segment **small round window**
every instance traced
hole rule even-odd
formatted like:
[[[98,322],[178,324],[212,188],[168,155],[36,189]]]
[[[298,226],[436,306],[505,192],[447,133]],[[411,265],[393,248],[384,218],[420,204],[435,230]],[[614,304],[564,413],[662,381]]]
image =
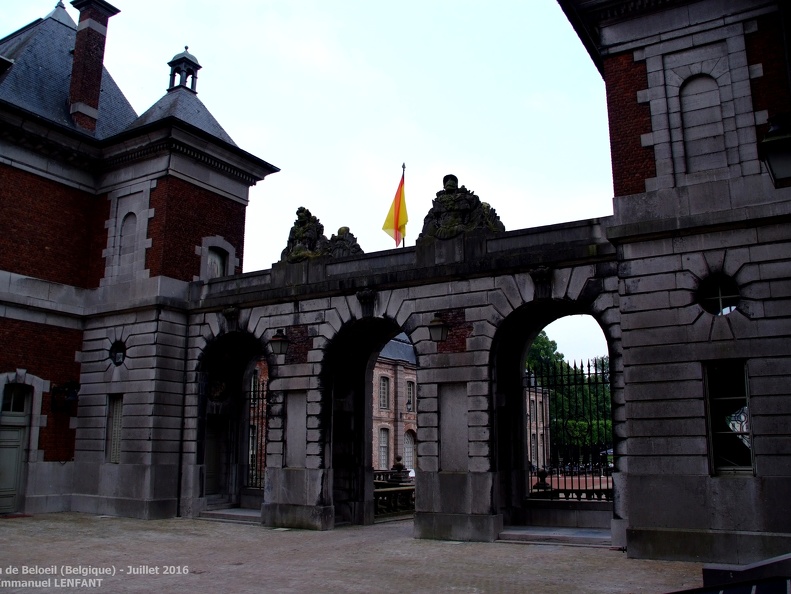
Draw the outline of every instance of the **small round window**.
[[[119,366],[124,362],[126,355],[126,347],[123,341],[118,340],[113,343],[110,349],[109,354],[110,358],[114,365]]]
[[[739,288],[735,280],[731,277],[723,273],[714,273],[701,281],[697,291],[697,301],[706,312],[715,315],[727,315],[735,311],[740,302]]]

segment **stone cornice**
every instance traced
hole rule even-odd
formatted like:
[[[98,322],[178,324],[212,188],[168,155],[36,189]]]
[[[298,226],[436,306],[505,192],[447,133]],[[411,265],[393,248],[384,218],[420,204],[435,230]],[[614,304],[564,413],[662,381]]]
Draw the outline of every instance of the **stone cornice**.
[[[101,160],[101,153],[93,140],[82,135],[72,134],[64,128],[55,128],[44,123],[42,119],[30,114],[15,110],[11,111],[0,110],[0,137],[11,144],[19,146],[53,160],[64,163],[70,166],[93,172],[97,169]]]
[[[157,154],[178,153],[185,155],[227,176],[242,182],[249,186],[254,185],[260,178],[192,146],[187,143],[171,138],[167,138],[157,142],[134,148],[108,158],[101,163],[104,170],[116,169],[132,162],[149,158]]]

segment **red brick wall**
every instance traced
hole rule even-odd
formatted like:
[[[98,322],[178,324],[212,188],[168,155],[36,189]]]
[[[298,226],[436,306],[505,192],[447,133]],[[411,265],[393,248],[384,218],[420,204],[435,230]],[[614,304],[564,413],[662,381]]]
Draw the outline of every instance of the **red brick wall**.
[[[296,325],[287,328],[286,333],[288,340],[288,345],[285,357],[285,364],[287,365],[307,363],[308,355],[313,343],[313,338],[309,334],[307,325]]]
[[[0,372],[6,373],[15,371],[19,368],[24,369],[30,374],[49,381],[52,387],[72,381],[79,381],[80,367],[75,361],[75,352],[80,350],[82,342],[82,331],[61,328],[5,318],[0,318],[0,366]],[[51,394],[47,392],[43,394],[41,414],[47,417],[46,427],[40,428],[38,449],[44,449],[44,461],[65,461],[73,459],[75,446],[75,430],[69,428],[70,418],[77,415],[77,402],[62,403],[66,406],[53,408]]]
[[[784,51],[782,28],[777,15],[768,15],[757,18],[757,31],[745,35],[745,44],[749,65],[761,64],[763,69],[763,76],[751,79],[752,98],[754,111],[767,110],[769,117],[783,113],[791,113],[791,89],[789,89],[789,78]],[[762,139],[768,130],[768,123],[757,127],[757,139]]]
[[[458,353],[466,351],[466,340],[472,335],[473,325],[465,321],[465,314],[463,309],[455,309],[440,312],[439,315],[443,322],[449,326],[447,340],[437,343],[437,353]]]
[[[157,180],[157,187],[151,191],[150,203],[155,213],[154,218],[149,220],[148,236],[153,242],[146,255],[146,264],[151,276],[166,276],[191,282],[200,272],[200,256],[195,253],[195,247],[201,245],[203,237],[221,236],[235,247],[239,265],[233,273],[241,273],[241,268],[245,223],[245,206],[180,179],[167,177]]]
[[[0,269],[55,282],[87,288],[97,287],[104,270],[104,263],[100,252],[106,245],[107,232],[104,224],[110,213],[107,199],[89,194],[5,165],[0,165],[0,251]]]
[[[607,97],[613,177],[614,195],[621,196],[645,192],[645,179],[656,177],[656,167],[653,149],[641,147],[641,135],[652,131],[649,105],[637,103],[637,92],[648,87],[647,75],[645,62],[634,62],[631,52],[606,58],[604,62],[604,75]]]

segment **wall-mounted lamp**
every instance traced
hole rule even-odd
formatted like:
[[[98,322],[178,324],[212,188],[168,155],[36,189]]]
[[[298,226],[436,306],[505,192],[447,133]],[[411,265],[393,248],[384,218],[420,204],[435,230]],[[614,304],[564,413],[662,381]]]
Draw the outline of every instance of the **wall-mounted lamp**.
[[[448,326],[436,313],[433,318],[429,323],[428,327],[431,340],[435,342],[440,342],[446,340],[448,335]]]
[[[75,381],[71,381],[60,385],[53,386],[50,393],[51,399],[51,408],[53,412],[61,412],[68,411],[72,402],[77,402],[79,398],[80,383]]]
[[[791,186],[791,114],[782,114],[769,119],[770,127],[766,135],[759,145],[759,156],[766,166],[776,188]]]
[[[285,336],[283,328],[277,330],[274,336],[270,340],[270,345],[273,353],[277,355],[281,355],[286,353],[288,346],[288,338]]]

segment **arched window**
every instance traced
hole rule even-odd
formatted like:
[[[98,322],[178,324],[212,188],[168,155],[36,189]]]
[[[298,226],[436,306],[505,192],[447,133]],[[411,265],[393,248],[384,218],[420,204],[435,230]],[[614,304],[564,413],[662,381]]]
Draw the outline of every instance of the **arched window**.
[[[415,437],[413,432],[407,431],[404,435],[404,445],[403,463],[406,469],[413,469],[415,466]]]
[[[680,91],[680,100],[686,168],[687,173],[691,173],[727,167],[720,90],[718,84],[711,76],[703,75],[686,80]]]

